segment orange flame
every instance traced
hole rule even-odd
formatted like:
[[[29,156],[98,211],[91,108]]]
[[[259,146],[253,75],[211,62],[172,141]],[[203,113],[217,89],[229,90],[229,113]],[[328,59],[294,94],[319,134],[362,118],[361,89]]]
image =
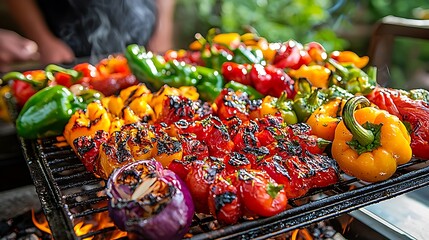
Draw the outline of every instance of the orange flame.
[[[313,240],[313,238],[307,229],[303,228],[305,229],[297,229],[292,232],[291,240]]]
[[[93,231],[95,231],[106,228],[113,227],[114,225],[109,216],[107,211],[95,214],[93,218],[87,221],[83,220],[78,221],[74,226],[74,230],[77,236],[82,236]],[[39,229],[45,232],[50,234],[52,233],[50,229],[47,221],[45,215],[41,214],[37,217],[32,209],[32,220],[35,226]],[[109,239],[118,239],[127,236],[127,233],[119,230],[115,230],[109,234]],[[86,239],[93,239],[93,237],[83,238]]]

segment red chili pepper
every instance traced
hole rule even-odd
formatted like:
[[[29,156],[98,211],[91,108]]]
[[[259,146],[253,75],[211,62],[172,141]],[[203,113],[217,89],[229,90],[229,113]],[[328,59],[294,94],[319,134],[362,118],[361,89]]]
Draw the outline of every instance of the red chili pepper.
[[[270,90],[269,95],[279,98],[281,96],[283,92],[287,92],[287,98],[292,99],[293,99],[296,94],[296,91],[294,91],[294,80],[293,80],[281,69],[275,67],[271,65],[265,66],[265,70],[267,74],[271,75],[271,79],[272,81],[271,85],[272,87]]]
[[[250,78],[256,90],[265,95],[270,95],[276,97],[280,97],[284,91],[285,93],[286,91],[288,99],[292,99],[296,94],[294,90],[294,81],[281,69],[271,65],[265,66],[265,67],[259,64],[254,64],[252,69],[250,72]]]

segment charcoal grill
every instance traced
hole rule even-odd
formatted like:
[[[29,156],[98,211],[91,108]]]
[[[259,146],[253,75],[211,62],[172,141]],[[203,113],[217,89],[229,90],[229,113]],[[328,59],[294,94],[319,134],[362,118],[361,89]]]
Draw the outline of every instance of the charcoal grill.
[[[407,164],[400,166],[393,177],[383,182],[369,184],[344,175],[339,183],[326,188],[313,190],[301,198],[293,199],[289,201],[291,208],[273,217],[243,221],[234,225],[223,227],[218,227],[213,217],[196,215],[189,235],[190,239],[262,239],[271,237],[324,220],[336,217],[359,208],[429,185],[429,169],[428,160],[414,159]],[[52,233],[55,239],[83,239],[89,237],[102,238],[116,229],[115,227],[104,228],[78,236],[73,229],[77,220],[102,212],[107,212],[107,198],[104,192],[105,181],[88,172],[69,146],[60,138],[45,138],[47,139],[31,140],[20,139],[21,146]]]

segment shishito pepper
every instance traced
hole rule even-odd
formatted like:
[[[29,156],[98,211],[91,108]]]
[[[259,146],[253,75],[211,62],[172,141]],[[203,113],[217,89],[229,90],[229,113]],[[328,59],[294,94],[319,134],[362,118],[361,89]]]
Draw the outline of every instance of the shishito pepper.
[[[156,91],[166,84],[172,87],[193,86],[198,89],[201,99],[208,101],[213,101],[219,94],[223,87],[224,83],[222,75],[216,70],[200,66],[195,66],[174,60],[172,61],[165,62],[162,57],[146,51],[144,47],[132,44],[127,47],[125,55],[132,71],[136,75],[138,79],[145,82],[151,90]]]
[[[375,182],[385,180],[392,176],[396,172],[397,166],[408,162],[412,156],[412,151],[410,145],[411,138],[406,128],[399,118],[390,114],[386,111],[377,109],[373,107],[368,107],[370,104],[369,100],[362,96],[350,98],[346,103],[343,110],[343,119],[338,125],[335,132],[335,136],[332,145],[332,156],[338,163],[341,169],[346,173],[368,182]],[[364,104],[363,108],[356,110],[358,104]]]
[[[82,109],[86,107],[86,105],[81,98],[74,95],[71,91],[64,87],[59,85],[47,87],[41,90],[28,99],[21,111],[16,122],[16,127],[18,135],[24,138],[32,139],[42,137],[53,136],[61,134],[63,131],[65,126],[74,112],[78,109]]]

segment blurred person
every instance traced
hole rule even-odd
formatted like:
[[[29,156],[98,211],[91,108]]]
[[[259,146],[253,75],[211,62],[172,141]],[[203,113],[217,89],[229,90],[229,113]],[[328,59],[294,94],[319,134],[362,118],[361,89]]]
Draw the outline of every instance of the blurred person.
[[[65,63],[73,61],[76,57],[101,56],[109,54],[123,52],[128,44],[135,43],[145,46],[152,51],[160,53],[172,48],[172,40],[174,9],[175,0],[18,0],[7,0],[9,8],[14,17],[16,21],[26,36],[38,43],[41,62],[45,64],[50,63]]]
[[[33,41],[23,37],[16,32],[5,29],[0,29],[0,71],[8,71],[10,65],[19,62],[37,60],[38,56],[37,52],[38,48],[37,44]]]

